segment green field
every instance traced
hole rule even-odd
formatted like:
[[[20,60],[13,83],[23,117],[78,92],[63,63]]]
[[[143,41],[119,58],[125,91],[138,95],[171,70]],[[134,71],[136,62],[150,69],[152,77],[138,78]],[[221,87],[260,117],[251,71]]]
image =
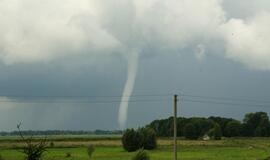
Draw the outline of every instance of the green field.
[[[270,156],[270,138],[244,138],[240,139],[228,139],[217,141],[200,141],[178,140],[178,159],[185,160],[262,160]],[[50,138],[49,142],[53,141],[55,145],[46,152],[43,158],[46,160],[85,160],[89,159],[86,150],[86,146],[91,144],[95,146],[95,151],[93,157],[94,160],[129,160],[135,153],[129,153],[123,150],[121,146],[121,142],[119,137],[86,137],[58,137]],[[0,145],[1,149],[0,153],[5,160],[24,160],[24,155],[13,147],[20,147],[24,144],[16,138],[0,138]],[[172,160],[172,141],[169,139],[158,139],[158,149],[149,152],[150,156],[152,160]],[[66,157],[67,152],[71,154],[71,157]]]

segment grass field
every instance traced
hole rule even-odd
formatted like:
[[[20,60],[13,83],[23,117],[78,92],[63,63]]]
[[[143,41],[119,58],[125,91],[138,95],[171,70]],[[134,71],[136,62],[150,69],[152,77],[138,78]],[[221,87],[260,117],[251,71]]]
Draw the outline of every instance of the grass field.
[[[270,156],[270,138],[252,138],[246,139],[227,139],[219,141],[200,141],[178,140],[178,159],[183,160],[262,160]],[[86,146],[91,144],[95,146],[95,151],[93,155],[93,160],[129,160],[135,153],[129,153],[123,150],[121,146],[121,142],[119,137],[86,137],[53,137],[48,140],[54,142],[54,148],[49,148],[44,156],[44,160],[89,160],[86,150]],[[5,160],[23,160],[24,155],[14,148],[23,145],[17,138],[0,138],[0,146],[1,148],[0,153]],[[172,160],[172,141],[169,139],[158,139],[158,149],[149,152],[150,156],[152,160]],[[67,152],[71,154],[71,157],[66,157]]]

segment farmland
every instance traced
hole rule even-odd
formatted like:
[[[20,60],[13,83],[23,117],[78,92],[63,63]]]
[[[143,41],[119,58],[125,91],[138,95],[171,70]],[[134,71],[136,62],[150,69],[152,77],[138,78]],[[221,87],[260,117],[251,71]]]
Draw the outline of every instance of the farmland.
[[[231,138],[229,139],[225,139],[218,141],[185,140],[181,139],[178,140],[178,159],[185,160],[258,160],[262,160],[270,156],[270,138]],[[129,160],[135,153],[128,153],[122,149],[120,136],[106,136],[54,136],[48,137],[48,145],[53,141],[53,146],[49,147],[43,158],[46,160],[85,160],[89,159],[85,148],[89,145],[95,145],[95,151],[93,155],[93,160]],[[24,156],[20,153],[18,148],[22,147],[24,143],[17,137],[0,137],[0,145],[1,149],[0,153],[5,160],[23,160]],[[150,156],[152,160],[172,160],[172,141],[168,138],[160,138],[158,141],[158,149],[149,152]],[[68,152],[72,156],[67,157]]]

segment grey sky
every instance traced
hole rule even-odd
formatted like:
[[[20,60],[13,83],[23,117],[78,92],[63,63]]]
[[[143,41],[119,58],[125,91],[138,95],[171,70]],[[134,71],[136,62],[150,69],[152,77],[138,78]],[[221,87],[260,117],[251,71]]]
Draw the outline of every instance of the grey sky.
[[[158,0],[136,1],[118,1],[114,4],[109,1],[82,0],[77,2],[71,2],[61,7],[56,7],[64,2],[62,0],[46,2],[29,0],[24,3],[12,1],[0,1],[0,16],[1,20],[0,39],[0,94],[3,100],[17,100],[22,97],[11,97],[7,95],[34,96],[103,96],[114,95],[121,96],[126,79],[128,53],[130,48],[137,50],[139,55],[138,68],[133,94],[169,94],[180,93],[196,95],[231,97],[250,99],[268,100],[270,93],[269,79],[270,61],[270,31],[268,27],[270,23],[270,3],[265,0],[256,1],[232,0],[208,0],[203,3],[193,0],[188,1],[170,0],[166,3]],[[76,103],[22,103],[0,102],[0,130],[14,130],[18,122],[22,122],[25,129],[72,129],[76,130],[111,129],[119,129],[117,120],[119,103],[92,104]],[[179,115],[184,116],[222,116],[242,119],[245,113],[255,111],[264,111],[269,112],[270,108],[194,103],[180,101],[180,108]],[[165,118],[171,115],[172,107],[171,100],[152,103],[148,102],[129,103],[127,127],[138,127],[158,118]],[[104,98],[100,101],[111,100],[111,98]],[[43,21],[51,17],[45,25]],[[29,9],[26,13],[24,7]],[[90,100],[101,100],[96,98]],[[64,22],[60,21],[63,17]]]

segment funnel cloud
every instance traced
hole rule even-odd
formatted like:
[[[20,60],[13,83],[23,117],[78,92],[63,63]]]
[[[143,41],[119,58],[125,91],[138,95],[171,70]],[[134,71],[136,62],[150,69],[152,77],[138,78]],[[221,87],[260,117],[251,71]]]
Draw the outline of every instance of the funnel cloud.
[[[128,54],[128,64],[127,75],[127,79],[125,84],[121,101],[120,105],[119,110],[118,122],[121,129],[124,129],[126,126],[127,116],[128,112],[129,100],[133,90],[135,82],[138,66],[138,53],[135,51],[133,51]]]
[[[123,88],[122,97],[118,113],[118,122],[121,129],[126,127],[127,116],[130,97],[134,88],[138,67],[138,63],[147,58],[152,59],[156,57],[167,55],[183,55],[186,50],[193,50],[189,54],[197,58],[202,66],[208,57],[219,56],[230,62],[235,62],[249,70],[270,72],[270,8],[269,1],[261,0],[257,3],[251,0],[205,0],[201,1],[195,0],[81,0],[74,1],[70,0],[26,0],[22,1],[16,0],[0,0],[0,62],[3,67],[11,68],[22,65],[40,65],[49,66],[53,63],[58,65],[63,63],[64,68],[70,67],[72,63],[76,66],[82,62],[93,69],[104,61],[110,61],[111,57],[116,57],[126,59],[123,65],[127,67],[127,76]],[[243,3],[250,7],[243,8]],[[101,60],[99,57],[106,57]]]

